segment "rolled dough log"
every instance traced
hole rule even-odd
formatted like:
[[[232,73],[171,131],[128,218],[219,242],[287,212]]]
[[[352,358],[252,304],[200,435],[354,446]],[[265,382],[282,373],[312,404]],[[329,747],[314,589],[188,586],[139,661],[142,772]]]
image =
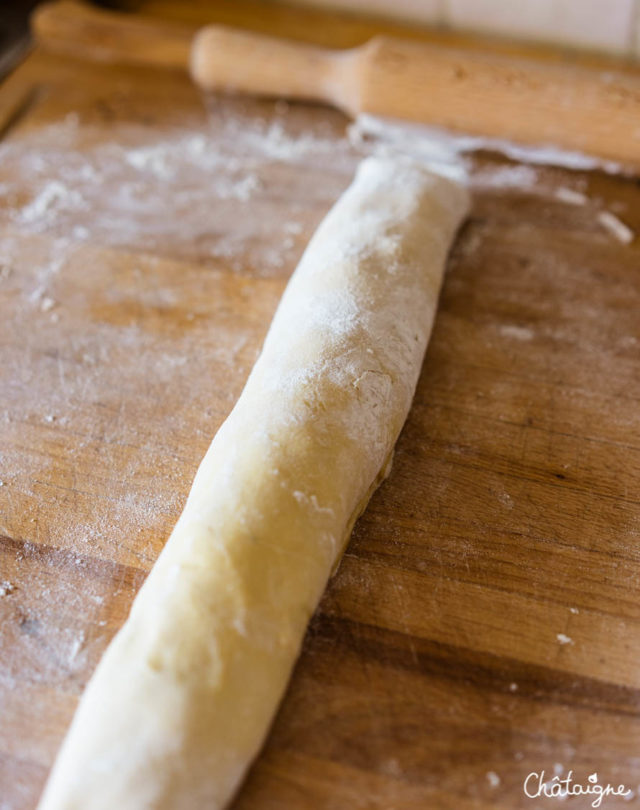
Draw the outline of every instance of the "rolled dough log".
[[[262,744],[284,692],[308,622],[341,555],[355,521],[389,468],[392,451],[409,410],[431,329],[448,249],[468,206],[467,190],[411,161],[368,158],[360,166],[355,179],[319,227],[285,290],[260,356],[234,409],[217,433],[197,473],[183,513],[133,605],[130,616],[105,653],[82,698],[43,795],[39,810],[216,810],[229,802]]]

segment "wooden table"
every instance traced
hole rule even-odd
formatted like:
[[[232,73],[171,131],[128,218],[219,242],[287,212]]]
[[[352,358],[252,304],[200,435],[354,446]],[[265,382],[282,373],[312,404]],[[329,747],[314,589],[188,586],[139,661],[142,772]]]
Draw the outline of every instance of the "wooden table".
[[[521,166],[485,154],[474,159],[474,210],[453,248],[434,332],[412,410],[398,446],[392,473],[358,523],[343,562],[314,618],[290,687],[264,750],[233,807],[241,810],[548,808],[557,800],[526,798],[522,783],[533,772],[611,783],[637,791],[640,783],[640,505],[639,501],[640,285],[637,245],[618,241],[599,216],[605,210],[640,230],[640,190],[637,179]],[[288,277],[314,228],[347,183],[365,147],[348,142],[344,117],[326,108],[267,102],[202,99],[182,75],[91,64],[34,52],[0,89],[4,131],[0,160],[0,809],[29,810],[35,803],[82,689],[180,513],[197,465],[244,383]],[[237,18],[295,33],[309,14],[256,12],[255,6],[238,6]],[[315,38],[350,44],[377,26],[353,22],[336,28],[324,17]],[[203,11],[195,4],[180,11],[156,1],[149,11],[195,17]],[[628,801],[608,796],[602,807],[629,807]],[[582,796],[568,806],[587,809],[592,799]],[[233,4],[217,9],[229,22]]]

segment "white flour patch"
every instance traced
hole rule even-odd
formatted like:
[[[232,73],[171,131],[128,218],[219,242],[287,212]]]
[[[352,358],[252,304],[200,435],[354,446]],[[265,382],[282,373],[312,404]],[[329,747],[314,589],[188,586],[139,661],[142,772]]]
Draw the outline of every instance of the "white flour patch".
[[[376,139],[383,148],[385,144],[394,144],[403,152],[433,160],[435,164],[440,163],[445,171],[450,167],[460,163],[465,154],[476,151],[490,151],[500,153],[513,160],[525,163],[556,166],[578,170],[601,169],[610,173],[619,173],[623,169],[617,162],[603,160],[580,152],[564,150],[551,145],[523,146],[503,139],[455,133],[441,128],[365,114],[360,114],[350,129],[350,136],[354,143],[362,143],[371,138]]]
[[[524,342],[531,341],[534,337],[534,331],[527,327],[523,327],[511,324],[507,324],[499,326],[499,331],[502,336]]]
[[[635,237],[634,232],[615,215],[608,211],[600,211],[597,216],[598,221],[611,235],[624,244],[630,244]]]
[[[79,123],[77,116],[39,129],[37,133],[0,145],[3,187],[20,190],[13,205],[0,210],[0,222],[17,226],[22,232],[54,235],[80,241],[215,264],[238,270],[248,267],[254,275],[279,275],[283,266],[292,268],[319,216],[313,190],[322,186],[321,214],[347,185],[359,158],[336,125],[321,123],[310,129],[295,111],[281,108],[276,119],[243,114],[237,100],[218,101],[210,114],[210,126],[202,132],[176,127],[157,128],[150,144],[150,128],[128,123],[117,123],[108,129]],[[289,209],[274,216],[273,199],[281,183],[288,186]],[[54,297],[44,287],[40,297]],[[322,172],[323,184],[314,180]]]
[[[583,193],[567,187],[562,186],[555,189],[553,196],[560,201],[571,205],[582,206],[588,203],[588,197]]]
[[[538,182],[538,172],[534,167],[526,165],[500,165],[495,167],[483,168],[473,173],[472,178],[472,186],[483,189],[530,189],[535,187]]]
[[[70,188],[57,180],[52,180],[45,183],[30,203],[19,209],[15,215],[16,220],[22,225],[30,225],[38,229],[42,228],[55,219],[56,215],[60,212],[76,211],[83,207],[84,201],[80,193],[76,190]]]

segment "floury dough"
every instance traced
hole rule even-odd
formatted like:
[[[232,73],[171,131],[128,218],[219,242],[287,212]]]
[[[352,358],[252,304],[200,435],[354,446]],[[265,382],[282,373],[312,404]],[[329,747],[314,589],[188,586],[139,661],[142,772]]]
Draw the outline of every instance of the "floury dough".
[[[43,795],[39,810],[215,810],[227,805],[260,748],[284,692],[308,622],[339,559],[356,520],[388,470],[393,449],[410,407],[434,317],[448,249],[468,207],[467,189],[408,160],[368,158],[360,165],[355,179],[318,228],[283,294],[260,356],[234,409],[217,433],[197,473],[183,513],[133,605],[130,616],[105,653],[82,698]]]

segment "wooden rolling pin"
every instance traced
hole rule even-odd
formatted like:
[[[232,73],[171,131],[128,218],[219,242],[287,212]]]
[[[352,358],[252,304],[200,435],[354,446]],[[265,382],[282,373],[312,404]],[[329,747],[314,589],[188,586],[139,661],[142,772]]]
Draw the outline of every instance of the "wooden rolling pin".
[[[100,11],[71,0],[64,0],[40,7],[33,16],[33,28],[38,41],[51,48],[110,61],[188,69],[194,81],[204,89],[325,102],[353,116],[363,112],[425,123],[475,135],[509,140],[527,145],[551,145],[619,162],[640,170],[640,72],[634,68],[600,71],[576,65],[526,59],[474,49],[459,49],[405,40],[389,36],[377,36],[362,46],[338,51],[215,25],[197,29],[126,14]]]

